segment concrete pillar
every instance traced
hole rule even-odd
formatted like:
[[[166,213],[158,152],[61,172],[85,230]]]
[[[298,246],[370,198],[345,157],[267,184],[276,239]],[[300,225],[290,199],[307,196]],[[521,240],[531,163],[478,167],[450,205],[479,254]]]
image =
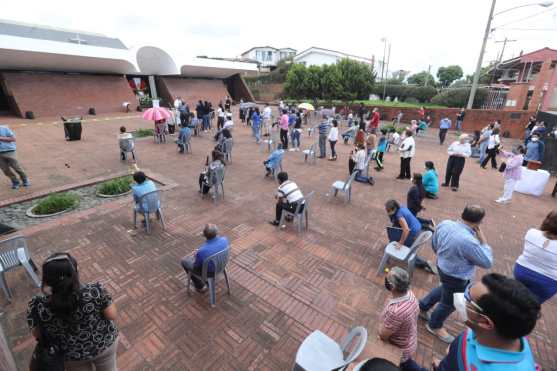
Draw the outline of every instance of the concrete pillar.
[[[158,96],[156,87],[155,78],[153,75],[149,75],[148,78],[151,95],[152,98],[157,98]]]

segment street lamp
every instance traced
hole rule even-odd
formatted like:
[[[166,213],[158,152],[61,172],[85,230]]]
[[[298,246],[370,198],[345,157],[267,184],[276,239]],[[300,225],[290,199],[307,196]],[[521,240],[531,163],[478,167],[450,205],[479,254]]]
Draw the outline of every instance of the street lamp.
[[[491,31],[491,22],[495,16],[502,14],[515,9],[531,6],[536,6],[549,7],[553,5],[555,1],[544,1],[513,7],[494,14],[495,4],[496,6],[496,0],[492,0],[492,3],[486,27],[485,31],[482,45],[476,68],[468,101],[467,109],[471,109],[473,105],[474,100],[478,85],[481,69],[483,58],[488,37]]]

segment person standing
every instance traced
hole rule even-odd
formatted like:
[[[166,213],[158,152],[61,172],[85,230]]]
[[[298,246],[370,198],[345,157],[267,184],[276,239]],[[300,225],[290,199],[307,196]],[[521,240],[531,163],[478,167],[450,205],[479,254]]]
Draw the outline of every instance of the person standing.
[[[439,127],[439,135],[440,145],[443,145],[446,137],[446,135],[451,126],[451,120],[447,117],[445,115],[445,117],[441,119]]]
[[[302,118],[300,113],[299,111],[293,128],[292,129],[291,139],[292,143],[292,150],[297,151],[301,150],[300,149],[301,142],[300,141],[302,130]]]
[[[407,129],[405,133],[405,138],[400,145],[398,149],[400,153],[400,173],[397,179],[411,179],[411,162],[412,158],[415,154],[415,141],[411,130]]]
[[[285,151],[288,147],[288,135],[289,121],[289,117],[286,110],[283,110],[280,119],[279,123],[280,133],[280,138],[282,145],[282,146]]]
[[[379,126],[380,120],[380,115],[376,106],[372,111],[372,114],[369,126],[369,132],[372,133],[376,133]]]
[[[463,108],[461,108],[460,112],[457,114],[456,119],[456,128],[457,132],[461,132],[462,128],[462,124],[464,120],[465,116],[465,109]]]
[[[530,137],[530,138],[526,140],[526,154],[524,157],[524,165],[526,166],[528,162],[532,161],[533,162],[537,162],[541,163],[544,158],[545,147],[544,143],[540,139],[540,135],[538,132],[534,132]]]
[[[225,115],[224,108],[222,104],[223,103],[219,103],[217,110],[217,130],[221,130],[224,124],[225,119]]]
[[[452,191],[458,192],[460,176],[464,168],[466,158],[471,157],[471,147],[466,134],[461,134],[459,140],[452,143],[448,149],[449,159],[448,159],[445,177],[445,181],[441,186],[446,187],[451,186]]]
[[[227,96],[225,102],[225,109],[227,112],[231,112],[231,102],[232,104],[230,97],[231,96]]]
[[[512,150],[512,152],[503,151],[502,154],[506,159],[505,163],[504,178],[505,179],[503,195],[494,202],[501,204],[509,203],[511,201],[514,190],[515,185],[517,181],[521,180],[523,158],[524,150],[523,146],[519,145],[518,147]]]
[[[333,161],[337,160],[337,154],[335,150],[335,146],[338,140],[338,124],[337,120],[333,120],[332,125],[333,125],[329,131],[327,139],[328,139],[330,145],[331,151],[331,155],[330,160]]]
[[[259,111],[259,107],[255,107],[251,117],[253,135],[256,139],[256,143],[259,144],[260,140],[261,132],[261,117]]]
[[[491,136],[494,127],[494,123],[491,123],[483,129],[482,129],[479,141],[478,141],[480,149],[480,156],[479,160],[480,164],[483,162],[487,154],[487,148],[490,136]]]
[[[0,125],[0,167],[2,171],[7,177],[11,179],[12,185],[12,189],[18,189],[21,184],[25,187],[31,186],[29,180],[25,172],[19,163],[16,156],[16,138],[14,133],[8,126]],[[14,173],[13,170],[19,175],[21,182]]]
[[[432,290],[420,302],[420,318],[427,321],[426,329],[445,343],[450,343],[455,339],[443,327],[444,322],[455,309],[453,299],[454,293],[463,293],[475,275],[475,267],[477,266],[487,269],[491,268],[493,263],[492,249],[488,244],[480,226],[485,216],[485,211],[481,206],[469,205],[463,210],[460,221],[446,220],[438,224],[432,238],[432,246],[437,256],[437,264],[440,281],[440,285]],[[427,312],[435,306],[431,315]]]
[[[496,157],[499,150],[500,144],[501,144],[499,134],[499,128],[494,128],[488,140],[487,151],[487,155],[481,164],[481,168],[485,169],[488,161],[491,160],[491,166],[493,169],[497,169],[497,164]]]
[[[272,118],[272,110],[268,103],[267,102],[263,111],[263,125],[264,131],[263,135],[266,136],[270,135],[270,131]]]
[[[322,122],[318,125],[319,139],[318,141],[319,143],[320,154],[319,158],[325,158],[326,156],[326,144],[330,125],[329,123],[326,115],[324,115],[323,118]]]

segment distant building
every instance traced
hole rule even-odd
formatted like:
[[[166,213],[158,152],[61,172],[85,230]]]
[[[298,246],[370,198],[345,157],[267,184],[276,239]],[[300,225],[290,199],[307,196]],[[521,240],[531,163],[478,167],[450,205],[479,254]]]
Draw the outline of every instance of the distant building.
[[[319,66],[333,64],[337,63],[340,60],[346,58],[367,64],[372,65],[373,63],[373,59],[353,55],[337,51],[321,48],[315,47],[311,47],[307,49],[294,56],[294,62],[303,64],[308,66],[315,65]]]
[[[291,48],[276,48],[269,46],[265,46],[261,47],[254,47],[241,54],[241,58],[248,60],[257,61],[260,67],[268,68],[272,69],[277,66],[278,62],[284,59],[292,57],[296,54],[296,50]]]
[[[557,50],[548,48],[544,48],[539,50],[529,53],[504,61],[491,70],[498,87],[505,86],[508,90],[503,108],[505,110],[553,111],[557,111]]]

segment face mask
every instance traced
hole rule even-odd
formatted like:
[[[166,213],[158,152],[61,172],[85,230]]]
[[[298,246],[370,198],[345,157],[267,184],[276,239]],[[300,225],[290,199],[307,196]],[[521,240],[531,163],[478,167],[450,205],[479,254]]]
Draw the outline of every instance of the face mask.
[[[540,139],[538,138],[533,138],[531,140],[534,142],[536,142]]]
[[[385,287],[388,291],[392,291],[393,287],[393,284],[389,281],[388,281],[387,277],[385,277],[384,282]]]
[[[456,310],[458,320],[462,322],[467,322],[468,318],[466,306],[466,300],[464,294],[465,293],[454,293],[453,296],[453,304]]]

